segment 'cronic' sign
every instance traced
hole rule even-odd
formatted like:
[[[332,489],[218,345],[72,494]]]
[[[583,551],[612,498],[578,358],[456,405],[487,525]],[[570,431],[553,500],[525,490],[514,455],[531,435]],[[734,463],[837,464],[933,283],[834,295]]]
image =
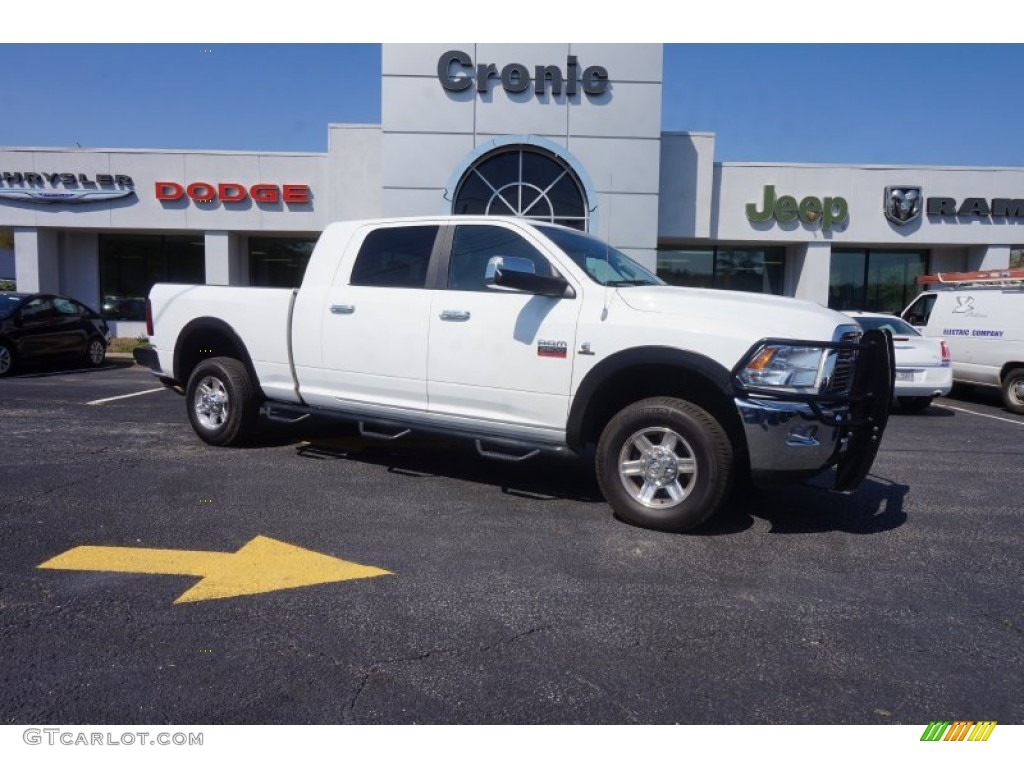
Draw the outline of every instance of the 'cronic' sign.
[[[588,66],[580,72],[577,56],[571,55],[567,56],[565,72],[557,65],[538,65],[532,68],[518,63],[507,64],[499,70],[497,65],[492,63],[475,64],[468,53],[458,50],[449,50],[442,54],[437,63],[437,76],[443,88],[451,93],[465,91],[474,87],[478,93],[487,93],[491,80],[498,80],[504,90],[510,93],[522,93],[532,89],[535,94],[542,95],[550,88],[551,95],[576,95],[580,89],[587,95],[594,96],[604,93],[608,87],[608,70],[602,66]]]

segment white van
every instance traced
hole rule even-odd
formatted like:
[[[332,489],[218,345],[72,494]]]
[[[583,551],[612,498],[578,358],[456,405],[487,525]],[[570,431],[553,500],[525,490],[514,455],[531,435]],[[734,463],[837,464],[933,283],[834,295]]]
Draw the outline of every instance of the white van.
[[[926,336],[941,336],[946,339],[952,356],[954,381],[1000,388],[1006,409],[1024,416],[1024,269],[1004,269],[978,272],[948,273],[918,277],[916,282],[933,286],[915,299],[902,313],[902,317]]]

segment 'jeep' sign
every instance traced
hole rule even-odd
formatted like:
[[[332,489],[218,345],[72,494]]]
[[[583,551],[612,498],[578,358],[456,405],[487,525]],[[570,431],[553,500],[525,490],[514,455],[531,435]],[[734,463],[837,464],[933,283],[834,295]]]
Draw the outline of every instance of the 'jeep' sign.
[[[822,232],[843,224],[848,220],[848,205],[846,200],[839,196],[820,198],[813,196],[804,197],[798,202],[795,197],[788,195],[776,197],[774,184],[764,186],[762,206],[759,211],[756,203],[748,203],[745,208],[748,220],[755,223],[768,221],[773,218],[783,224],[798,220],[808,225],[816,224],[820,219]]]

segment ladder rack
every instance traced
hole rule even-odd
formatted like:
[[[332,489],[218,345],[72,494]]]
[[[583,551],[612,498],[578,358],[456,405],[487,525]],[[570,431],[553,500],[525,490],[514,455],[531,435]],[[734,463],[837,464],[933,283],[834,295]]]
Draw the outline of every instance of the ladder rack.
[[[919,285],[924,285],[937,283],[943,285],[953,285],[974,284],[998,286],[1024,287],[1024,268],[1008,268],[1002,269],[976,271],[970,272],[957,272],[937,273],[933,275],[924,275],[916,277],[915,282]]]

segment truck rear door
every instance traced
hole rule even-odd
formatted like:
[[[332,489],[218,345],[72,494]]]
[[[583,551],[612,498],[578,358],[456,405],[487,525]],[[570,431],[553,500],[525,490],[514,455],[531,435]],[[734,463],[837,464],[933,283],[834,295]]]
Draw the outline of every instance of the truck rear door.
[[[321,343],[325,378],[333,397],[348,404],[369,404],[421,411],[426,410],[427,396],[426,386],[427,352],[431,291],[427,289],[427,276],[440,228],[436,225],[406,225],[369,228],[360,242],[351,245],[359,248],[349,270],[342,264],[328,292],[323,312]]]

